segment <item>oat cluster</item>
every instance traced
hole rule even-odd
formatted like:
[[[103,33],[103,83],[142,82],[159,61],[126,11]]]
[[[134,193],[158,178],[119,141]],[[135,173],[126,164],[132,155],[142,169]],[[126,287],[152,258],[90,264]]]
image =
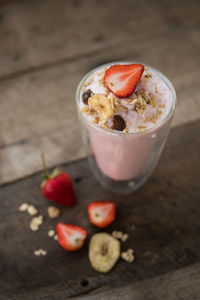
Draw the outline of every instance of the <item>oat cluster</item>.
[[[52,229],[48,231],[48,235],[49,237],[53,237],[55,234],[55,230],[52,230]]]
[[[128,234],[124,234],[124,233],[120,231],[116,231],[116,230],[112,232],[112,236],[117,239],[119,239],[123,242],[125,242],[128,238]]]
[[[135,257],[134,254],[134,250],[132,249],[128,249],[127,251],[123,251],[121,254],[121,258],[130,263],[134,261]],[[125,242],[128,238],[128,234],[126,233],[121,232],[123,231],[118,231],[114,230],[112,233],[112,236],[117,239],[123,241],[121,242]]]
[[[125,252],[122,252],[121,254],[121,258],[128,262],[133,262],[135,258],[134,254],[134,250],[133,249],[129,249]]]
[[[30,223],[30,229],[33,231],[38,231],[40,226],[41,224],[42,226],[43,220],[43,216],[42,215],[32,218],[31,222]]]
[[[33,205],[30,205],[26,203],[24,203],[19,207],[19,211],[24,212],[26,211],[32,216],[36,215],[38,211]]]
[[[34,255],[39,256],[45,256],[47,253],[47,251],[43,249],[39,249],[34,251]]]
[[[48,236],[54,238],[54,240],[57,240],[58,238],[57,233],[56,235],[55,230],[52,229],[48,231]]]
[[[49,206],[48,209],[48,214],[50,218],[55,218],[59,217],[60,213],[60,210],[58,208],[51,206]]]

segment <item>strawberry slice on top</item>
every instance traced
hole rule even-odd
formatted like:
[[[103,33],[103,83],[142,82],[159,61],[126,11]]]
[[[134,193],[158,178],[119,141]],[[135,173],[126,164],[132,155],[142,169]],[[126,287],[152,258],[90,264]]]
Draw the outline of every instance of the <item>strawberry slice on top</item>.
[[[74,225],[69,224],[65,224],[60,222],[60,223],[57,224],[56,229],[58,237],[58,241],[59,243],[65,250],[70,251],[74,251],[79,249],[82,248],[82,247],[87,236],[87,233],[85,229],[81,227]]]
[[[88,207],[88,211],[90,222],[94,225],[100,228],[102,228],[106,227],[112,223],[115,219],[116,215],[116,203],[111,201],[93,201],[95,202],[91,202]]]
[[[123,65],[117,64],[119,65],[113,65],[108,69],[106,71],[104,77],[104,79],[108,88],[117,96],[123,98],[129,97],[134,91],[144,71],[144,66],[140,64],[131,64]]]

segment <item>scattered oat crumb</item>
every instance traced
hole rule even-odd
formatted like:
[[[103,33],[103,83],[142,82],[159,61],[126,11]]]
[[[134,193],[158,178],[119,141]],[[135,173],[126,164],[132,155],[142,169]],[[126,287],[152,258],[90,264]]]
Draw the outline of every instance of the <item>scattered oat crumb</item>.
[[[112,235],[114,238],[121,239],[121,236],[124,234],[120,231],[114,231],[113,230]]]
[[[51,237],[53,237],[55,234],[55,230],[49,230],[48,232],[48,236]]]
[[[59,217],[60,213],[60,210],[58,208],[51,206],[49,206],[48,209],[48,214],[50,218],[55,218]]]
[[[128,128],[125,128],[123,131],[123,132],[128,133]]]
[[[121,239],[124,243],[128,238],[128,234],[123,234],[122,238]]]
[[[58,240],[58,238],[57,234],[55,235],[54,236],[54,240]]]
[[[38,211],[33,205],[30,205],[26,203],[24,203],[19,207],[19,211],[24,211],[22,212],[26,211],[32,216],[36,215]]]
[[[35,217],[33,218],[30,223],[30,229],[33,231],[37,231],[39,230],[39,226],[43,223],[43,216],[41,215],[37,217]]]
[[[43,216],[41,215],[37,217],[35,217],[33,218],[34,222],[39,225],[41,225],[43,222]]]
[[[47,251],[42,249],[39,249],[34,251],[34,255],[39,256],[45,256],[47,253]]]
[[[39,226],[31,221],[30,225],[30,229],[33,231],[38,231],[39,230]]]
[[[22,211],[23,212],[27,210],[29,205],[26,203],[24,203],[20,205],[19,210],[20,211]]]
[[[28,205],[27,212],[32,216],[36,215],[38,211],[33,205]]]
[[[124,242],[128,239],[128,234],[123,234],[123,232],[119,231],[113,231],[112,234],[113,237],[119,239]]]
[[[121,254],[121,258],[128,262],[133,262],[135,258],[134,253],[133,255],[134,251],[133,249],[129,249],[125,252],[122,252]]]

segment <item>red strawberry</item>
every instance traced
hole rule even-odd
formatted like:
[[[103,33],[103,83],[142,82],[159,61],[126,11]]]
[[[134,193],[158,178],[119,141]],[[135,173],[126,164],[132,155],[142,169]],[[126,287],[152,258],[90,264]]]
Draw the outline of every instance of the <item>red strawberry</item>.
[[[114,220],[116,215],[116,203],[115,203],[111,201],[98,201],[94,202],[91,202],[88,207],[88,211],[90,222],[98,227],[102,228],[106,227],[111,224]]]
[[[81,227],[74,225],[66,224],[62,223],[58,223],[56,227],[56,229],[58,237],[58,241],[59,243],[65,250],[70,251],[74,251],[79,249],[82,248],[82,247],[87,236],[87,234],[86,230]]]
[[[127,65],[114,65],[107,69],[105,73],[104,79],[108,88],[113,92],[116,96],[124,98],[129,97],[134,91],[142,75],[144,70],[144,66],[140,64],[129,64]]]
[[[76,200],[74,191],[71,179],[69,175],[63,171],[58,170],[60,169],[55,169],[50,175],[46,167],[44,159],[44,155],[42,153],[42,159],[44,171],[44,176],[45,180],[42,182],[41,186],[41,190],[44,196],[48,199],[56,202],[63,205],[70,206],[74,204],[75,204]]]

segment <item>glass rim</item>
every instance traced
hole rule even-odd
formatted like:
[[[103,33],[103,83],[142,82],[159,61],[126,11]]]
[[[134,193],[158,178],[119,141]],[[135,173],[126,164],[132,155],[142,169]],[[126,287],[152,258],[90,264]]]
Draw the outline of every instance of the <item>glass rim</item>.
[[[172,118],[174,113],[177,100],[176,93],[176,92],[172,83],[167,76],[155,68],[148,65],[140,62],[128,61],[113,61],[115,62],[106,63],[95,68],[90,71],[83,76],[76,90],[76,102],[78,110],[78,114],[82,117],[85,122],[96,129],[103,132],[103,131],[109,133],[107,134],[116,135],[144,135],[154,131],[159,128],[161,127],[168,122]],[[156,72],[162,79],[166,84],[169,89],[172,93],[173,102],[170,109],[168,113],[162,120],[162,121],[147,129],[143,131],[131,132],[120,132],[116,130],[112,130],[101,127],[97,124],[91,122],[91,121],[87,116],[87,115],[81,112],[80,111],[80,97],[81,89],[83,84],[89,76],[99,69],[104,67],[109,66],[116,64],[133,64],[135,63],[144,65],[147,68],[149,68]]]

